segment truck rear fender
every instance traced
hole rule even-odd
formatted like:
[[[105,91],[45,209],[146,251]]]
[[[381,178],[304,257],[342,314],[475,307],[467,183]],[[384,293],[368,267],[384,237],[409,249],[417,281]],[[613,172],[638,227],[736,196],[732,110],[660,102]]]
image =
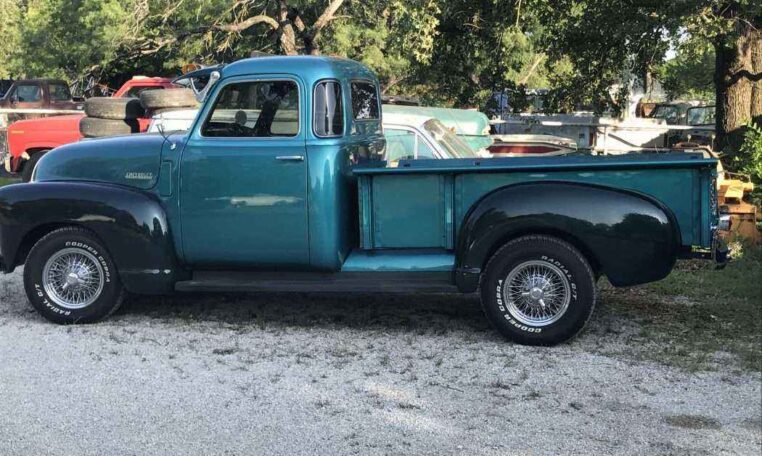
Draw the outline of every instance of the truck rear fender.
[[[671,271],[680,249],[681,241],[676,218],[668,207],[647,195],[626,190],[580,183],[546,181],[512,185],[498,189],[486,195],[474,204],[465,217],[460,229],[456,249],[456,282],[461,291],[472,292],[477,289],[482,271],[490,257],[503,245],[512,239],[529,234],[544,234],[558,237],[572,244],[586,257],[597,274],[605,274],[614,286],[629,286],[662,279]]]
[[[179,276],[172,239],[164,209],[159,201],[151,194],[138,190],[110,184],[82,182],[38,182],[29,184],[18,184],[0,188],[0,252],[5,272],[12,272],[15,267],[24,263],[30,250],[39,239],[55,229],[66,226],[77,226],[89,230],[97,236],[109,251],[119,271],[120,278],[128,291],[136,293],[157,293],[170,292]]]

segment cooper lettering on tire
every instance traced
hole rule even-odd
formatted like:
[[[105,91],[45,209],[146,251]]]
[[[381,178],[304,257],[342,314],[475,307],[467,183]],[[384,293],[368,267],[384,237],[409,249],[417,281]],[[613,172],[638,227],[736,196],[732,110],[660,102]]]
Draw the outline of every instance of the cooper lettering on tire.
[[[122,302],[124,293],[113,262],[105,248],[92,232],[76,227],[67,227],[53,231],[38,241],[29,253],[24,270],[24,283],[29,301],[41,315],[52,322],[63,324],[95,322],[107,317],[119,308]]]
[[[485,269],[481,286],[483,308],[486,316],[501,334],[518,343],[530,345],[553,345],[568,340],[573,337],[583,328],[593,311],[596,297],[595,277],[587,261],[578,250],[565,241],[550,236],[533,235],[522,237],[509,242],[498,250],[489,261]]]

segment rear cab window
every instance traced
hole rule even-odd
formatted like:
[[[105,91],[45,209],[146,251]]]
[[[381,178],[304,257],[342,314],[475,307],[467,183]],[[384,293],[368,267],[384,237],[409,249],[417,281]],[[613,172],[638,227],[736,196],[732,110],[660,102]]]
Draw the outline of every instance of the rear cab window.
[[[375,84],[369,81],[353,81],[351,84],[351,94],[353,118],[357,121],[376,120],[380,119],[380,109],[378,93]]]
[[[202,137],[293,137],[298,135],[300,130],[299,117],[299,89],[297,83],[291,80],[263,80],[231,83],[222,88],[211,111],[201,129]]]
[[[50,100],[54,102],[65,101],[71,101],[72,98],[70,90],[68,86],[64,84],[60,83],[50,83],[49,86],[50,96]]]
[[[343,98],[341,86],[340,82],[336,80],[325,80],[317,83],[314,90],[313,128],[316,136],[323,137],[338,137],[343,135],[344,129],[344,121]]]

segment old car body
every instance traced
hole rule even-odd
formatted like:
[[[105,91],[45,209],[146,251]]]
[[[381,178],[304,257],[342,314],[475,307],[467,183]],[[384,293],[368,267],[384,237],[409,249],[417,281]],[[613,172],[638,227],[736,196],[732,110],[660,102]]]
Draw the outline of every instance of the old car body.
[[[680,256],[723,257],[716,235],[718,216],[713,192],[717,161],[701,154],[616,157],[576,157],[501,159],[400,160],[397,167],[387,167],[378,80],[369,69],[351,60],[323,57],[268,57],[239,61],[225,67],[188,132],[133,135],[70,144],[53,150],[38,163],[33,182],[0,188],[0,252],[6,273],[24,263],[25,286],[31,303],[44,317],[61,324],[103,319],[119,306],[123,290],[136,293],[207,291],[473,292],[480,288],[487,317],[504,336],[521,343],[549,345],[570,339],[582,329],[595,304],[595,280],[604,274],[617,287],[663,279]]]

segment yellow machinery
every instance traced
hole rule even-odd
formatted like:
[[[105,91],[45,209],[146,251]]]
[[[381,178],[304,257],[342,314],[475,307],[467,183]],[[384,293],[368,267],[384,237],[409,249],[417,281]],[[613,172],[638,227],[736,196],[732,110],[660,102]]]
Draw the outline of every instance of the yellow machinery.
[[[762,243],[762,234],[757,227],[758,214],[759,210],[756,206],[744,201],[744,196],[751,193],[754,189],[754,185],[748,176],[724,171],[720,165],[718,169],[718,201],[721,211],[731,216],[731,229],[729,234],[734,234],[756,244]]]
[[[688,141],[675,144],[675,149],[688,149],[701,150],[718,159],[717,173],[718,203],[721,213],[730,215],[731,227],[729,231],[723,233],[725,237],[738,236],[754,244],[762,244],[762,234],[757,226],[759,208],[747,202],[744,197],[754,191],[754,185],[751,181],[750,176],[742,174],[725,171],[717,153],[708,146]]]

